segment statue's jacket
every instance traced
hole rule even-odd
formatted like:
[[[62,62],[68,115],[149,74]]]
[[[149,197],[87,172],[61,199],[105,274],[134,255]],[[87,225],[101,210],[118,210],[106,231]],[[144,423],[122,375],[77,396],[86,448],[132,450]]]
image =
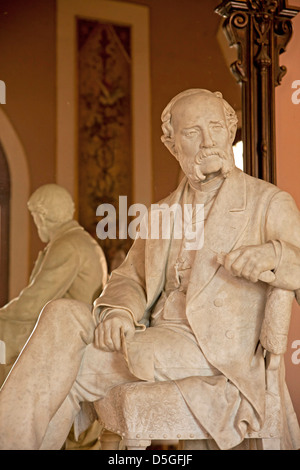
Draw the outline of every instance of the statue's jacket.
[[[30,335],[45,304],[53,299],[66,298],[78,300],[91,305],[94,299],[99,295],[107,277],[107,268],[104,254],[98,243],[74,219],[62,224],[53,238],[39,254],[30,276],[29,284],[20,292],[19,296],[13,299],[0,310],[0,339],[6,343],[6,364],[2,367],[7,369],[6,374]]]
[[[221,372],[220,376],[201,378],[187,378],[176,382],[190,408],[223,448],[229,448],[239,443],[245,433],[245,421],[254,429],[259,430],[264,418],[265,396],[265,365],[260,336],[269,285],[260,281],[253,283],[240,277],[234,277],[217,262],[217,253],[227,253],[241,246],[257,245],[272,241],[279,247],[278,261],[272,286],[294,292],[299,299],[300,279],[300,217],[298,209],[292,197],[272,184],[252,177],[235,168],[222,184],[205,224],[203,247],[196,252],[186,296],[186,316],[200,347],[208,361]],[[153,309],[163,290],[170,243],[168,239],[145,239],[137,238],[122,265],[113,272],[102,294],[94,303],[94,313],[98,321],[102,321],[106,306],[125,309],[132,317],[138,329],[143,329],[148,323]],[[131,371],[141,380],[153,380],[150,368],[129,351],[137,350],[130,344],[128,348],[128,361]],[[180,202],[188,182],[184,178],[177,189],[162,202],[170,206]],[[212,394],[217,405],[215,415],[212,410],[206,411],[201,403],[205,402],[205,396],[210,401]]]

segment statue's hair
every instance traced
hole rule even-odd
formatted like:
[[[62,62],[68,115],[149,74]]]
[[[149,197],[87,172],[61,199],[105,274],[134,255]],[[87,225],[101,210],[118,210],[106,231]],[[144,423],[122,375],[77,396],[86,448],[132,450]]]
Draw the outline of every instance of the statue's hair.
[[[188,89],[176,95],[168,104],[163,111],[161,115],[162,124],[162,128],[163,134],[161,138],[162,142],[174,153],[174,132],[172,124],[172,110],[175,104],[180,100],[187,97],[198,94],[201,95],[211,95],[221,100],[224,110],[226,121],[228,128],[234,128],[234,133],[236,132],[237,124],[238,120],[235,111],[223,97],[222,93],[218,91],[212,92],[208,90],[202,89]]]
[[[66,189],[56,184],[47,184],[38,188],[31,196],[27,203],[28,209],[32,212],[37,212],[45,217],[46,220],[53,223],[65,223],[73,218],[75,207],[71,196]]]

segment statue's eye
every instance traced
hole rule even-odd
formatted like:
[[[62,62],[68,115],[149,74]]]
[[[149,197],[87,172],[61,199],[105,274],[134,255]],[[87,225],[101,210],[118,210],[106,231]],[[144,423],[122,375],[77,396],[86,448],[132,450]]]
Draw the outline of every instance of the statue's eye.
[[[220,123],[215,123],[211,125],[210,128],[214,130],[219,130],[223,129],[223,125]]]
[[[190,138],[194,137],[198,134],[196,130],[188,130],[190,131],[185,131],[184,134],[184,136]]]

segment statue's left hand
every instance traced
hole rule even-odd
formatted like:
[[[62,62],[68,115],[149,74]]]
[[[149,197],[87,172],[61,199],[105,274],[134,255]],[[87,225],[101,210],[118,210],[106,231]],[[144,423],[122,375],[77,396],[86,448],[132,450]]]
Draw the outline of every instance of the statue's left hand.
[[[94,343],[97,348],[106,351],[118,351],[122,349],[122,342],[124,341],[124,337],[130,338],[134,335],[135,331],[135,327],[133,322],[130,316],[125,313],[116,310],[113,314],[109,315],[104,321],[97,326],[95,333]]]
[[[228,270],[233,276],[242,277],[255,283],[259,280],[263,280],[263,273],[269,272],[276,268],[276,254],[272,243],[266,243],[266,244],[250,246],[243,246],[227,254],[222,255],[222,264],[226,270]],[[273,277],[271,277],[267,282],[271,282]],[[275,276],[273,278],[274,281]]]

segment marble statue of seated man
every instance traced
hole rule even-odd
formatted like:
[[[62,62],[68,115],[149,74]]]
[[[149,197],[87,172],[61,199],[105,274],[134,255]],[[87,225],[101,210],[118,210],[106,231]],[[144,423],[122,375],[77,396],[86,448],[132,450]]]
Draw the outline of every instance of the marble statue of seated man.
[[[56,184],[45,184],[37,189],[30,197],[27,204],[36,226],[41,241],[46,244],[45,248],[40,252],[31,273],[28,285],[22,290],[18,296],[0,309],[0,338],[5,353],[0,365],[0,383],[1,385],[32,331],[40,313],[45,304],[53,299],[62,298],[76,299],[91,305],[100,294],[107,280],[107,268],[105,256],[100,246],[73,218],[75,207],[71,196],[65,188]]]
[[[205,429],[210,429],[211,436],[220,449],[230,449],[242,443],[247,432],[252,429],[259,430],[264,421],[265,387],[265,371],[264,348],[260,340],[266,302],[270,287],[287,290],[299,299],[300,279],[300,221],[299,212],[291,196],[270,183],[251,177],[235,167],[232,145],[235,136],[237,121],[235,113],[219,92],[192,88],[173,98],[162,113],[163,142],[178,161],[185,175],[177,189],[161,202],[167,207],[193,207],[191,226],[204,226],[204,241],[196,249],[189,244],[190,236],[175,237],[172,230],[169,237],[137,237],[121,266],[114,270],[100,297],[95,301],[92,316],[85,304],[69,299],[56,300],[47,304],[30,339],[16,361],[0,392],[0,449],[60,449],[73,423],[78,434],[94,417],[92,412],[90,417],[82,403],[92,403],[104,397],[108,390],[115,385],[136,381],[174,381],[193,414]],[[296,449],[300,446],[299,427],[295,413],[289,409],[283,431],[282,448]],[[286,410],[288,403],[282,402],[282,409]]]

